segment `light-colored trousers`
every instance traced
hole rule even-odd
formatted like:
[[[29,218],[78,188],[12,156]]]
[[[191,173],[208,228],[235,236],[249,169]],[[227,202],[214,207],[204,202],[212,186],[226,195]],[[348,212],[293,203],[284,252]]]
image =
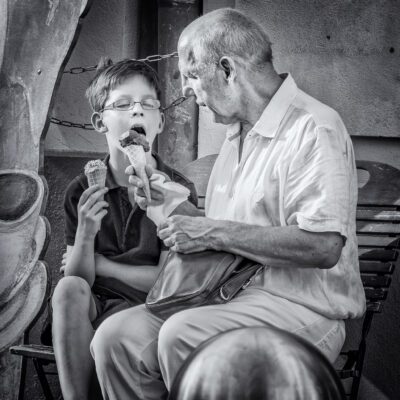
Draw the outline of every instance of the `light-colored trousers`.
[[[146,309],[144,305],[131,308],[117,313],[106,319],[96,332],[91,345],[91,351],[95,361],[96,369],[104,399],[122,400],[131,399],[145,400],[166,398],[175,376],[188,355],[204,341],[217,334],[231,329],[269,324],[294,333],[306,339],[317,347],[333,362],[339,354],[345,338],[345,329],[343,320],[331,320],[304,307],[268,293],[256,287],[249,287],[227,304],[209,306],[181,311],[165,321],[156,317]]]

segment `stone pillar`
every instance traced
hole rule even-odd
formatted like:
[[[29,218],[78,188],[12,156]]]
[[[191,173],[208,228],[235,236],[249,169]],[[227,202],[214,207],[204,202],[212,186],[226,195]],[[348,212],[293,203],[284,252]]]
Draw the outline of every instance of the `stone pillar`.
[[[163,133],[158,140],[158,150],[165,161],[170,165],[181,170],[186,164],[197,158],[198,107],[192,97],[180,105],[166,111],[166,126]],[[186,26],[200,15],[200,0],[159,0],[158,19],[158,44],[159,54],[171,53],[177,51],[177,44],[180,34]],[[171,58],[159,62],[158,70],[161,81],[163,93],[163,104],[167,105],[177,98],[182,95],[180,77],[177,58]]]

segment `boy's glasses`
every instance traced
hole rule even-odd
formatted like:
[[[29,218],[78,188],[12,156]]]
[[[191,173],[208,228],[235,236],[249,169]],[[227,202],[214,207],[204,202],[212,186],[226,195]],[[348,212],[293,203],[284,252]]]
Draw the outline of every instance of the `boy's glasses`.
[[[159,100],[150,98],[137,102],[132,100],[126,99],[122,99],[112,103],[98,111],[101,112],[107,110],[127,111],[133,109],[134,105],[137,103],[141,104],[142,108],[148,110],[153,110],[161,108],[161,104]],[[183,96],[176,99],[170,104],[166,107],[161,110],[165,111],[171,108],[179,105],[185,101],[190,97],[195,97],[192,95],[187,97]]]
[[[159,100],[150,98],[149,99],[145,99],[141,101],[135,101],[127,99],[122,99],[112,103],[109,105],[98,111],[101,112],[107,110],[127,111],[133,109],[136,103],[141,104],[141,107],[146,110],[155,110],[160,108],[161,104]]]

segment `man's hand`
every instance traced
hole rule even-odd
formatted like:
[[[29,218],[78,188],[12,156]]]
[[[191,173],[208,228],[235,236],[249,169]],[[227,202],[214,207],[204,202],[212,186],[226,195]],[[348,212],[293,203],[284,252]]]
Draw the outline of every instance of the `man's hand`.
[[[100,228],[101,221],[107,213],[106,207],[108,207],[108,203],[103,200],[103,196],[109,190],[106,188],[101,188],[97,185],[90,187],[83,192],[78,203],[78,220],[77,237],[84,239],[94,239]]]
[[[214,229],[217,225],[218,221],[204,217],[192,217],[178,215],[167,218],[166,220],[158,229],[158,235],[163,241],[165,245],[174,251],[186,254],[190,253],[199,252],[208,249],[218,250],[218,246],[216,244],[216,238]]]
[[[139,207],[143,210],[146,210],[148,205],[149,205],[143,189],[144,187],[144,183],[135,173],[134,167],[131,165],[126,168],[125,172],[129,177],[129,183],[133,186],[134,198]],[[146,165],[145,168],[146,173],[149,179],[151,195],[151,205],[158,205],[164,203],[164,193],[160,187],[152,184],[151,176],[155,173],[160,174],[165,176],[167,182],[171,180],[167,175],[160,171],[156,170],[150,165]]]

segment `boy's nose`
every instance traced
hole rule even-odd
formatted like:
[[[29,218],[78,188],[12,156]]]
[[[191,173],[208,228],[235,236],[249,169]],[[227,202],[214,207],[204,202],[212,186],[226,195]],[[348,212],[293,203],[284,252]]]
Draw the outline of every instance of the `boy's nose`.
[[[142,110],[132,110],[131,115],[134,117],[140,116],[143,117],[144,115]]]
[[[136,102],[131,110],[131,115],[134,116],[143,116],[143,109],[140,103]]]

